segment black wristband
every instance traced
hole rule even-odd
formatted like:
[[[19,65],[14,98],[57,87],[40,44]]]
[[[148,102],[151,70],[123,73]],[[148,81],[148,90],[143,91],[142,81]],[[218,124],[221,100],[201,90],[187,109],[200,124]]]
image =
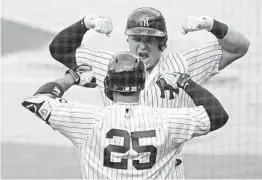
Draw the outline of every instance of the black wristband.
[[[86,18],[82,18],[79,22],[80,22],[81,29],[83,29],[85,31],[89,30],[85,25],[84,19]]]
[[[49,82],[40,87],[34,95],[39,94],[49,93],[57,97],[61,98],[63,96],[64,92],[64,91],[63,87],[59,84],[55,82]]]
[[[190,92],[193,88],[194,89],[195,84],[196,84],[192,79],[188,79],[186,85],[183,89],[184,89],[186,93]]]
[[[215,35],[218,39],[223,39],[226,35],[228,31],[228,27],[227,25],[216,20],[214,20],[214,24],[211,30],[210,31],[211,33]]]
[[[188,84],[189,83],[187,83],[190,78],[190,75],[186,74],[187,73],[182,73],[179,78],[177,82],[179,88],[185,89]]]

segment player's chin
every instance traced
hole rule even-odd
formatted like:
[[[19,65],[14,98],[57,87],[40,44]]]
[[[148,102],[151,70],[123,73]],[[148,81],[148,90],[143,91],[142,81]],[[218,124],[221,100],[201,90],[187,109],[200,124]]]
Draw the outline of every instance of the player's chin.
[[[154,67],[154,63],[153,65],[150,60],[149,61],[145,61],[145,66],[146,70],[150,70]]]
[[[151,67],[150,59],[148,58],[141,58],[143,63],[144,63],[144,64],[146,68],[147,69]]]
[[[142,60],[144,63],[146,70],[150,70],[150,69],[154,68],[157,62],[152,60],[151,58],[145,58],[147,59],[142,59]]]

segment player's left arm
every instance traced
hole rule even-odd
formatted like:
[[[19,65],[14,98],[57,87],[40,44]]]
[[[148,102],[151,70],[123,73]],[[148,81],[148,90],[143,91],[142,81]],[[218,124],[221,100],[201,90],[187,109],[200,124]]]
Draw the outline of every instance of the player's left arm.
[[[93,126],[97,125],[96,124],[94,116],[94,113],[97,112],[98,108],[87,104],[83,104],[75,102],[69,102],[62,98],[63,94],[71,87],[76,84],[83,85],[91,84],[93,76],[92,72],[90,71],[83,72],[82,68],[82,73],[70,70],[63,77],[51,82],[46,83],[38,89],[34,95],[25,99],[22,103],[23,106],[33,113],[42,120],[52,127],[53,129],[58,131],[72,141],[75,146],[79,147],[85,140]]]
[[[170,84],[169,74],[167,74],[169,77],[165,76],[160,77],[159,81],[164,81],[173,88],[179,87],[183,89],[193,100],[197,107],[193,108],[168,109],[167,108],[167,112],[162,112],[165,120],[168,125],[172,139],[177,143],[181,143],[191,139],[194,137],[204,135],[211,131],[214,131],[224,126],[227,122],[229,117],[227,113],[217,98],[211,93],[206,89],[202,87],[190,79],[184,81],[182,75],[174,74],[173,78],[177,85]],[[181,77],[175,80],[177,76]]]
[[[204,46],[184,51],[182,51],[182,54],[186,59],[188,63],[189,69],[195,78],[194,80],[198,80],[199,84],[201,77],[205,76],[209,78],[236,60],[244,56],[247,52],[249,48],[250,44],[249,40],[241,33],[239,31],[228,25],[212,18],[208,16],[201,16],[199,17],[190,17],[186,18],[182,25],[182,30],[183,34],[190,32],[201,30],[205,30],[211,33],[216,37],[217,41],[211,42]]]
[[[227,122],[229,118],[228,114],[219,101],[213,94],[206,89],[195,82],[191,79],[190,78],[188,74],[176,73],[166,73],[159,76],[157,81],[157,85],[159,86],[161,93],[164,95],[162,92],[163,91],[169,90],[170,92],[168,93],[172,94],[173,92],[178,93],[183,89],[185,93],[187,93],[197,107],[200,107],[202,106],[202,111],[204,110],[208,116],[209,117],[210,125],[210,131],[214,131],[224,126]],[[162,99],[165,96],[161,96]],[[191,113],[185,113],[189,115]],[[196,108],[197,112],[199,110]],[[185,118],[183,119],[187,119],[189,118]],[[191,116],[194,117],[195,115]],[[191,111],[190,109],[189,112]],[[194,113],[197,114],[199,113]]]

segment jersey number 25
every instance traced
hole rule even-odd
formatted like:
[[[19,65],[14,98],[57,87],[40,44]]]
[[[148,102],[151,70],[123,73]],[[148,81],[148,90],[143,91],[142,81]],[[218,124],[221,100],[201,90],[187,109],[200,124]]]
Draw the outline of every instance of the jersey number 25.
[[[140,146],[139,143],[139,138],[156,137],[156,132],[154,131],[156,130],[131,132],[131,136],[128,131],[117,129],[111,129],[111,130],[107,132],[106,137],[109,138],[113,138],[113,136],[117,136],[125,138],[124,139],[124,144],[123,146],[113,145],[108,145],[104,150],[104,166],[117,169],[127,169],[128,164],[127,166],[128,160],[126,159],[121,159],[121,162],[110,162],[111,152],[125,153],[129,151],[130,149],[130,139],[132,139],[132,144],[133,148],[137,153],[141,153],[150,152],[150,155],[149,162],[145,163],[140,163],[139,160],[133,160],[133,166],[138,170],[149,169],[153,167],[156,161],[157,149],[156,147],[152,145]]]

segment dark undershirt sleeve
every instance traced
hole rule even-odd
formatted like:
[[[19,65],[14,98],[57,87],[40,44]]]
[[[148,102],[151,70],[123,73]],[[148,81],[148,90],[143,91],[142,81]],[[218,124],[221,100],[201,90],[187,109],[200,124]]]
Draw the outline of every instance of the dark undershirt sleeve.
[[[205,109],[209,117],[211,124],[210,132],[211,131],[213,131],[225,125],[229,117],[227,113],[216,97],[206,89],[202,87],[196,83],[192,80],[188,80],[189,84],[185,89],[185,92],[191,97],[196,106],[200,106],[202,105]]]
[[[86,28],[84,24],[83,19],[66,28],[56,35],[49,46],[49,50],[52,57],[69,68],[76,66],[76,58],[75,56],[76,50],[81,44],[84,35],[89,29]]]

